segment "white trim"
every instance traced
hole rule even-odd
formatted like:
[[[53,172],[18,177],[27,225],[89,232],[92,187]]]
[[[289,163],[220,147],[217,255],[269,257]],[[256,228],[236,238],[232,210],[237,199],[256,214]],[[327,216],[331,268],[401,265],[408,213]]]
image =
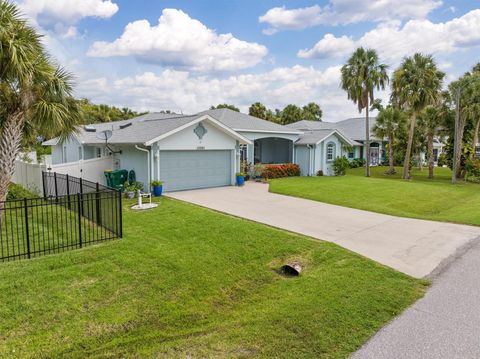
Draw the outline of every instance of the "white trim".
[[[355,145],[355,142],[344,135],[339,131],[335,129],[327,135],[325,136],[317,142],[316,141],[317,146],[319,144],[331,135],[336,134],[342,139],[346,142],[353,146]]]
[[[235,131],[240,132],[245,132],[264,133],[273,133],[284,134],[288,134],[297,135],[302,134],[305,132],[297,131],[285,131],[267,130],[263,130],[245,129],[240,129],[234,128]]]
[[[205,116],[201,116],[194,120],[185,124],[157,137],[150,140],[143,144],[147,146],[153,145],[152,144],[172,135],[185,129],[195,124],[206,120],[210,122],[217,127],[228,134],[229,134],[236,139],[247,144],[253,144],[250,140],[243,136],[239,134],[235,131],[208,115],[203,115]]]

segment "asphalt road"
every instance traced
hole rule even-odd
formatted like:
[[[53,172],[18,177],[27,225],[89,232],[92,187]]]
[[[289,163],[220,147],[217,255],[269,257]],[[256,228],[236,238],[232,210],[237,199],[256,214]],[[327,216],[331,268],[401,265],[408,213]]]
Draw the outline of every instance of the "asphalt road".
[[[414,359],[437,359],[441,358],[452,359],[474,359],[480,358],[480,241],[477,237],[467,251],[460,255],[433,280],[433,284],[425,296],[379,332],[357,352],[352,355],[352,359]]]

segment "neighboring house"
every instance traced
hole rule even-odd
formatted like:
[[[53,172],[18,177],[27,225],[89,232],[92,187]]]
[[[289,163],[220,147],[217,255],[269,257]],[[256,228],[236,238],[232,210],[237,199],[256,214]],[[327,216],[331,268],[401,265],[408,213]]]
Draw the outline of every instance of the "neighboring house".
[[[329,129],[338,131],[353,142],[350,146],[349,151],[345,155],[349,160],[358,159],[356,158],[366,159],[366,154],[364,149],[366,136],[365,129],[365,117],[360,117],[358,118],[351,118],[337,122],[326,122],[300,121],[286,126],[290,128],[305,131],[316,131]],[[373,131],[376,121],[376,117],[371,117],[369,120],[370,132],[370,164],[374,166],[379,165],[386,160],[386,146],[388,142],[384,139],[380,139],[376,137]]]
[[[96,158],[111,158],[111,169],[121,169],[134,170],[138,181],[143,182],[147,189],[151,180],[158,179],[164,182],[164,191],[171,191],[229,185],[233,185],[242,160],[252,163],[298,163],[302,170],[302,175],[315,175],[320,169],[327,175],[332,175],[331,163],[337,156],[346,155],[344,148],[356,144],[339,130],[331,130],[321,133],[298,130],[227,109],[215,109],[188,116],[175,114],[151,113],[128,120],[82,126],[63,143],[57,138],[43,143],[52,146],[52,164],[68,163]],[[112,131],[112,135],[107,142],[101,139],[101,134],[106,130]]]

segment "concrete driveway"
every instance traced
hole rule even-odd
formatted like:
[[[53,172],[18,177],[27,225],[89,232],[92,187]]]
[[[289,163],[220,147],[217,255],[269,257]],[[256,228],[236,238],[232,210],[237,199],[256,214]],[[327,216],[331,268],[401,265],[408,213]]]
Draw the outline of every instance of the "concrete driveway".
[[[428,276],[444,260],[470,241],[480,236],[480,228],[470,226],[396,217],[277,194],[269,193],[267,184],[257,183],[248,183],[243,187],[224,187],[169,193],[168,196],[233,215],[334,243],[417,278]]]

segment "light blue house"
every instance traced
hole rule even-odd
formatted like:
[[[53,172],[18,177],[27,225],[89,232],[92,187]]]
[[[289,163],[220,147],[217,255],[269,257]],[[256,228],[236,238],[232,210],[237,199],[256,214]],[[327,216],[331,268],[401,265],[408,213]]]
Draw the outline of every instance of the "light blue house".
[[[235,173],[239,171],[242,160],[252,163],[299,163],[303,175],[314,175],[320,170],[326,175],[333,175],[331,164],[336,157],[349,154],[347,150],[353,146],[363,146],[343,133],[343,129],[309,129],[300,122],[295,126],[284,126],[227,109],[207,110],[194,115],[185,115],[158,113],[151,113],[128,120],[84,126],[62,143],[57,137],[43,143],[52,146],[52,163],[56,164],[88,161],[97,158],[109,159],[99,171],[110,169],[121,169],[134,170],[138,181],[143,182],[146,189],[152,180],[160,180],[164,182],[164,191],[170,191],[230,185],[235,184]],[[106,130],[112,132],[107,141],[102,137]]]

